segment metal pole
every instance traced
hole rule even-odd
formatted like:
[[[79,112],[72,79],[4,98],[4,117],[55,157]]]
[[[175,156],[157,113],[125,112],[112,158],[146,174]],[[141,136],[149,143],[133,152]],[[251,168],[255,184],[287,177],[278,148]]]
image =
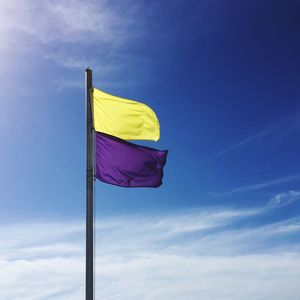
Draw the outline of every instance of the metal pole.
[[[92,104],[91,90],[92,88],[92,70],[88,68],[85,71],[86,93],[86,160],[86,296],[85,300],[94,300],[94,243],[93,239],[94,235],[94,215],[93,210],[94,202],[93,198],[94,184],[94,172],[93,168],[94,164],[94,132],[93,127]]]

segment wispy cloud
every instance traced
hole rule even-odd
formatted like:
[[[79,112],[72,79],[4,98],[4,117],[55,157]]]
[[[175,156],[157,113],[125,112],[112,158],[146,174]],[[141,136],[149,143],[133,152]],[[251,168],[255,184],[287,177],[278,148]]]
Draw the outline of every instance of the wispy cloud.
[[[130,10],[122,18],[122,12],[117,5],[113,11],[106,1],[87,1],[83,3],[77,0],[71,0],[65,1],[57,0],[40,2],[42,1],[32,0],[25,3],[17,1],[1,2],[1,34],[6,37],[9,33],[14,32],[20,34],[18,38],[24,37],[29,37],[34,41],[51,46],[55,43],[66,43],[83,42],[88,45],[92,44],[96,41],[100,41],[115,46],[116,46],[129,36],[123,36],[124,30],[127,30],[131,23],[127,18]],[[18,40],[10,40],[10,42],[18,42]]]
[[[249,144],[257,142],[262,141],[267,138],[273,137],[274,138],[281,138],[288,134],[292,129],[296,128],[299,123],[298,119],[299,119],[298,115],[292,115],[285,119],[272,124],[263,130],[259,132],[249,136],[236,143],[233,144],[221,150],[214,155],[217,156],[221,156],[228,153],[232,151],[243,147]]]
[[[277,185],[296,180],[300,179],[300,174],[296,174],[294,175],[286,176],[263,182],[250,185],[248,185],[236,188],[233,189],[225,192],[219,193],[209,193],[214,197],[218,197],[229,196],[240,193],[244,192],[253,191],[265,188],[272,186]]]
[[[215,156],[220,156],[229,152],[233,150],[237,149],[246,145],[252,142],[260,139],[267,136],[274,131],[274,127],[273,126],[256,134],[250,136],[230,146],[223,149],[215,154]]]
[[[32,58],[31,67],[38,62],[45,60],[70,73],[78,74],[78,70],[83,71],[87,66],[92,67],[100,80],[116,82],[122,75],[120,71],[125,70],[128,65],[136,63],[136,59],[123,50],[131,45],[143,32],[142,18],[140,18],[140,4],[127,0],[113,5],[108,1],[84,1],[72,0],[64,1],[60,0],[46,1],[31,0],[26,2],[14,1],[5,2],[0,0],[0,37],[2,42],[0,46],[0,57],[3,62],[14,61],[14,67],[18,69],[24,58],[24,53]],[[79,78],[67,78],[65,73],[66,87],[70,86],[74,87]],[[60,89],[64,81],[60,80]]]
[[[300,200],[300,191],[295,191],[291,190],[291,191],[280,193],[272,197],[268,203],[267,207],[278,207],[285,206],[294,202]]]
[[[256,225],[251,220],[261,213],[261,209],[229,209],[215,208],[202,211],[196,210],[160,216],[141,216],[105,219],[97,222],[96,235],[96,296],[105,299],[146,299],[150,300],[171,299],[225,299],[236,300],[248,298],[255,299],[297,299],[300,291],[297,283],[300,273],[299,243],[289,243],[287,238],[300,233],[299,218],[289,219],[270,224]],[[0,299],[23,300],[61,300],[80,300],[84,295],[84,224],[80,222],[20,224],[0,226],[1,247],[0,252]]]

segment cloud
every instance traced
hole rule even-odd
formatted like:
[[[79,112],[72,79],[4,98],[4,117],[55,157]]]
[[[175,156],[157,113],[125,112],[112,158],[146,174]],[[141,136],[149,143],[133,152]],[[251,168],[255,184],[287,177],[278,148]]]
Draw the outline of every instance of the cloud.
[[[299,243],[291,241],[300,231],[299,219],[295,218],[269,224],[258,225],[253,221],[257,215],[262,213],[260,209],[234,209],[214,208],[205,210],[195,210],[157,216],[126,216],[117,218],[101,219],[96,225],[96,297],[110,300],[117,299],[145,299],[149,300],[172,299],[228,299],[233,300],[248,299],[284,299],[297,300],[300,291],[297,283],[300,273]],[[84,254],[85,248],[84,235],[84,222],[50,222],[42,223],[5,225],[0,226],[1,247],[0,252],[0,298],[15,300],[61,300],[78,300],[84,298]]]
[[[141,35],[143,31],[143,22],[140,16],[140,5],[129,0],[121,2],[112,6],[109,1],[84,1],[72,0],[64,1],[60,0],[44,1],[33,0],[22,2],[14,1],[0,1],[0,36],[1,40],[0,51],[0,59],[7,64],[3,67],[16,69],[25,68],[27,73],[40,70],[45,61],[48,68],[54,64],[55,68],[69,73],[60,74],[57,78],[59,84],[58,88],[81,87],[77,83],[83,75],[77,71],[91,67],[101,82],[115,83],[121,78],[129,78],[123,74],[129,65],[136,65],[137,59],[124,50],[134,43]],[[143,67],[145,72],[146,67],[144,63],[140,62]],[[62,87],[64,81],[66,85]]]
[[[1,2],[1,22],[2,28],[1,33],[6,36],[12,32],[18,33],[25,38],[30,38],[34,41],[47,45],[51,45],[51,43],[66,43],[83,42],[89,45],[95,41],[116,45],[125,38],[122,34],[128,27],[130,23],[124,14],[119,10],[117,5],[113,11],[106,1],[87,1],[83,3],[77,0],[61,1],[63,0],[45,1],[43,2],[35,0],[31,0],[24,3],[17,1]]]
[[[285,119],[279,121],[270,125],[265,129],[255,134],[249,136],[236,143],[221,150],[214,155],[215,157],[221,156],[228,153],[232,151],[243,147],[251,143],[258,142],[263,140],[267,138],[280,139],[287,135],[289,133],[294,129],[296,128],[299,123],[298,119],[299,119],[298,113],[292,115]]]
[[[215,156],[220,156],[225,154],[231,151],[242,147],[250,143],[267,136],[273,132],[274,130],[273,126],[268,128],[258,133],[250,136],[230,146],[223,149],[215,154]]]
[[[232,195],[244,192],[257,190],[261,189],[275,185],[277,185],[292,181],[297,180],[300,178],[300,174],[294,174],[296,175],[285,176],[287,177],[282,177],[272,180],[259,183],[240,187],[221,193],[211,193],[212,196],[215,197],[231,196]]]
[[[275,208],[288,205],[300,199],[300,191],[295,191],[291,190],[291,191],[280,193],[272,197],[267,206],[271,208]]]

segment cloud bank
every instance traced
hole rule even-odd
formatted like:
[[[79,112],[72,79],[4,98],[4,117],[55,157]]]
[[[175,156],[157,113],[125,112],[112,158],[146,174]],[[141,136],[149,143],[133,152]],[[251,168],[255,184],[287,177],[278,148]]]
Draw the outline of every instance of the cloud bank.
[[[296,238],[300,231],[300,218],[288,219],[273,223],[257,225],[253,220],[267,209],[228,209],[216,208],[204,211],[197,210],[158,216],[136,216],[106,219],[98,222],[96,227],[96,297],[104,299],[144,299],[148,300],[173,299],[223,299],[227,300],[250,299],[298,299],[300,292],[298,281],[300,277],[300,265],[299,244]],[[0,298],[15,300],[54,300],[78,300],[84,298],[84,224],[76,221],[61,223],[45,223],[5,225],[0,227],[1,246],[0,251]]]

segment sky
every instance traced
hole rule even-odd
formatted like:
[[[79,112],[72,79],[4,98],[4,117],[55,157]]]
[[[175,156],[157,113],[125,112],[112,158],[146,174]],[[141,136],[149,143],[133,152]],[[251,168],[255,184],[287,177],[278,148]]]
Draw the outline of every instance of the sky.
[[[158,142],[137,142],[151,147],[169,150],[162,187],[158,188],[125,189],[97,182],[95,187],[96,225],[96,299],[160,300],[165,299],[205,300],[274,299],[299,300],[300,258],[300,159],[300,90],[299,86],[300,40],[299,1],[241,1],[235,0],[89,1],[6,1],[0,0],[0,167],[0,298],[15,300],[78,300],[84,298],[85,212],[85,123],[84,70],[88,67],[92,68],[94,86],[106,92],[145,103],[155,110],[160,122],[161,137]]]

